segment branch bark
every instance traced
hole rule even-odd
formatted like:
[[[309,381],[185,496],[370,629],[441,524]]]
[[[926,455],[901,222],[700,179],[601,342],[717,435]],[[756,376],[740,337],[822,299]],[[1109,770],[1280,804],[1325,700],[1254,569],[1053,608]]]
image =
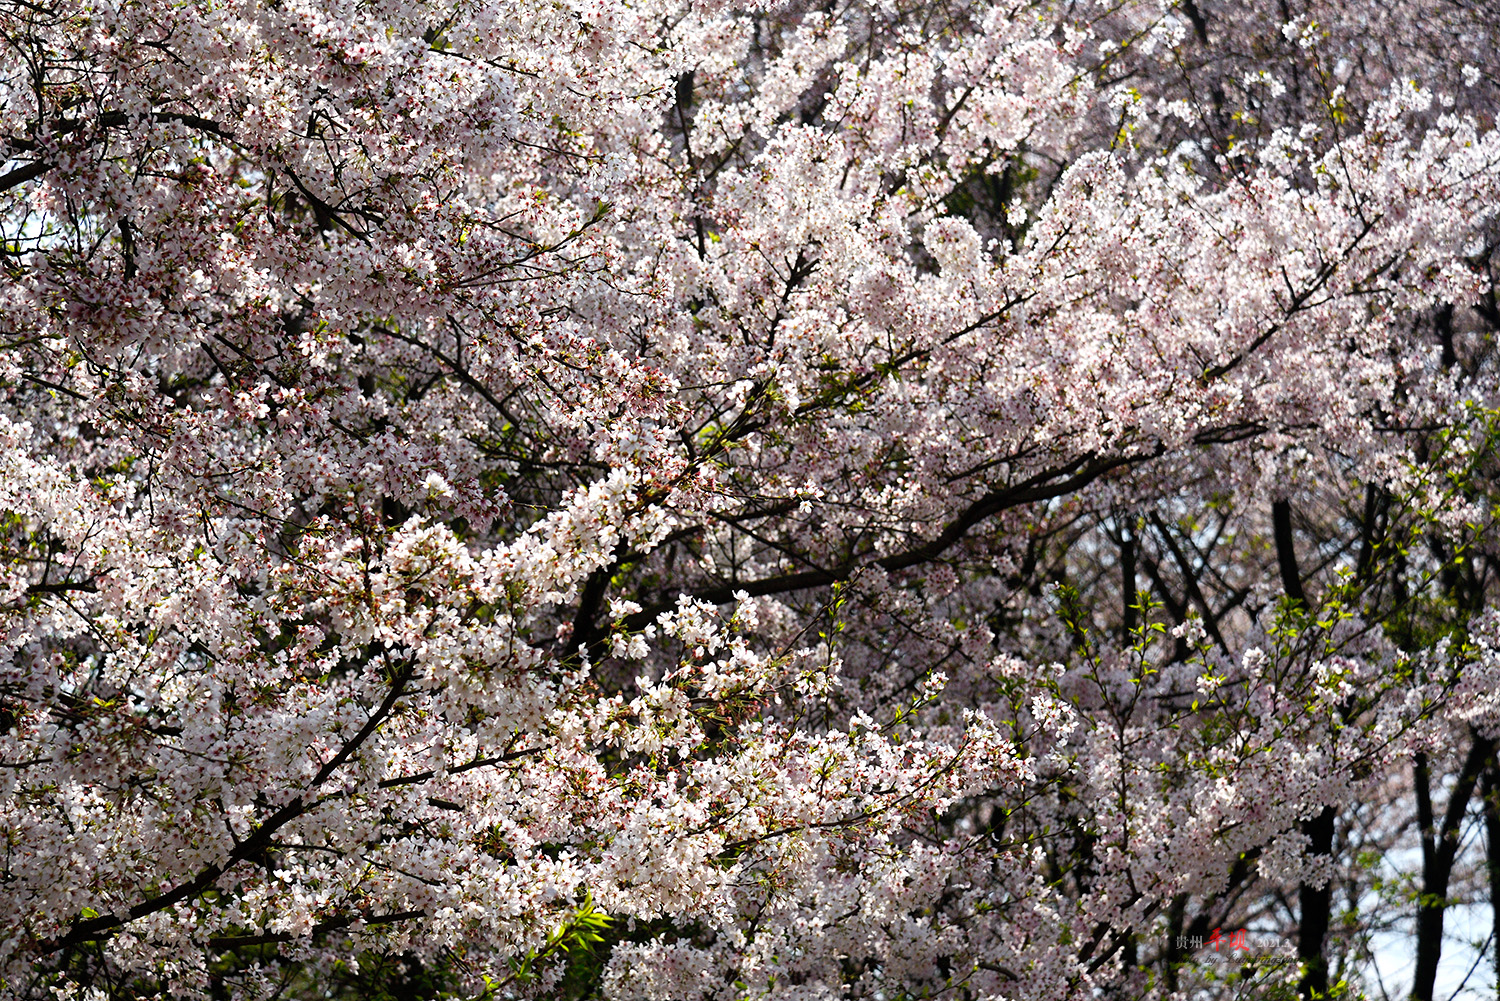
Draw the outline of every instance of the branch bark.
[[[357,733],[346,742],[335,756],[322,766],[306,787],[306,792],[292,799],[235,846],[222,861],[209,864],[192,878],[161,894],[136,904],[124,912],[87,919],[80,917],[74,920],[65,934],[40,943],[36,950],[39,955],[51,955],[75,946],[109,937],[127,923],[153,914],[194,898],[206,891],[228,870],[241,862],[258,860],[271,846],[275,834],[317,802],[310,796],[332,773],[345,764],[391,714],[413,676],[414,666],[410,661],[398,671],[384,699]]]

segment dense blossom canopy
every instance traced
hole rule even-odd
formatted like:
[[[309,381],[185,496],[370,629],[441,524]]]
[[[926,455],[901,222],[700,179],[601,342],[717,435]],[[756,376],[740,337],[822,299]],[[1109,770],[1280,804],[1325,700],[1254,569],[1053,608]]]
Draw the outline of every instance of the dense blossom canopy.
[[[1500,231],[1500,10],[1431,0],[1018,0],[0,0],[0,265],[0,995],[35,999],[458,996],[644,999],[1155,999],[1373,991],[1382,948],[1416,957],[1397,989],[1429,1001],[1442,965],[1447,901],[1486,901],[1500,888],[1500,537],[1494,533],[1500,390],[1491,266]]]

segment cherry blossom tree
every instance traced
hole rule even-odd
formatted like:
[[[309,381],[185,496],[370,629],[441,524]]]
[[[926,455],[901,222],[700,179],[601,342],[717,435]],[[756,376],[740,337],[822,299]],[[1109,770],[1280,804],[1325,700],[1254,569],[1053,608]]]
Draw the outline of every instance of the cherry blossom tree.
[[[1049,3],[365,0],[3,0],[0,334],[0,993],[15,998],[524,997],[652,999],[1321,997],[1379,990],[1374,936],[1399,931],[1415,967],[1399,991],[1434,998],[1451,901],[1500,901],[1500,640],[1494,256],[1500,188],[1495,10],[1432,3]]]

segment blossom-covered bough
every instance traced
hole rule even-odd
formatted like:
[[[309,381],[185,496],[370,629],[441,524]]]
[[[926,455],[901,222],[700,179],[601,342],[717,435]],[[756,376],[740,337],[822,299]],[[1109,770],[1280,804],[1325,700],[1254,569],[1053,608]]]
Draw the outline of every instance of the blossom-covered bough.
[[[1409,920],[1403,990],[1424,1001],[1469,956],[1443,950],[1447,905],[1500,896],[1500,622],[1495,597],[1496,303],[1490,275],[1500,191],[1495,10],[1426,3],[746,3],[664,0],[2,0],[0,223],[0,995],[19,998],[386,996],[694,998],[1152,998],[1376,991],[1374,933]]]

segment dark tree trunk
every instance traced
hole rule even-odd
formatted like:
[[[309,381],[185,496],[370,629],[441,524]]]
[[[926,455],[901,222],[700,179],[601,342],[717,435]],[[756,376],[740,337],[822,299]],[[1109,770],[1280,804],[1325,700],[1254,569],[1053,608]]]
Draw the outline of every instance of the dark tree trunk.
[[[1490,876],[1490,940],[1497,971],[1500,971],[1500,764],[1495,753],[1491,752],[1490,759],[1485,766],[1485,778],[1479,794],[1484,801],[1485,819],[1485,868]],[[1500,978],[1496,979],[1496,993],[1500,996]]]
[[[1298,569],[1291,520],[1291,512],[1289,502],[1285,500],[1277,500],[1272,505],[1273,530],[1279,568],[1284,590],[1288,598],[1306,608],[1307,601]]]
[[[1298,887],[1299,914],[1298,956],[1303,968],[1298,994],[1305,1000],[1327,995],[1329,984],[1326,944],[1331,921],[1332,881],[1328,881],[1319,886],[1305,882]],[[1297,561],[1289,501],[1279,500],[1272,504],[1273,532],[1279,570],[1285,594],[1292,603],[1302,609],[1309,608]],[[1313,857],[1332,855],[1335,828],[1335,809],[1325,804],[1317,814],[1301,823],[1302,833],[1309,839],[1308,852]]]
[[[1435,829],[1436,820],[1431,799],[1430,774],[1426,755],[1418,754],[1414,763],[1414,774],[1423,857],[1423,885],[1418,904],[1416,958],[1412,995],[1413,1001],[1432,1001],[1437,969],[1442,952],[1444,921],[1449,883],[1459,844],[1463,821],[1480,774],[1493,756],[1493,743],[1474,733],[1473,742],[1462,766],[1449,799],[1440,830]]]
[[[1492,913],[1492,925],[1491,940],[1494,956],[1495,969],[1500,972],[1500,766],[1493,752],[1484,770],[1481,792],[1485,831],[1486,864]],[[1497,979],[1497,994],[1500,994],[1500,979]]]
[[[1329,984],[1326,942],[1331,920],[1332,880],[1318,886],[1303,882],[1299,888],[1299,903],[1300,919],[1298,945],[1298,957],[1305,970],[1299,985],[1299,995],[1306,999],[1327,995]],[[1303,822],[1302,831],[1310,840],[1308,853],[1315,856],[1331,856],[1335,825],[1335,811],[1326,805],[1317,816]]]

